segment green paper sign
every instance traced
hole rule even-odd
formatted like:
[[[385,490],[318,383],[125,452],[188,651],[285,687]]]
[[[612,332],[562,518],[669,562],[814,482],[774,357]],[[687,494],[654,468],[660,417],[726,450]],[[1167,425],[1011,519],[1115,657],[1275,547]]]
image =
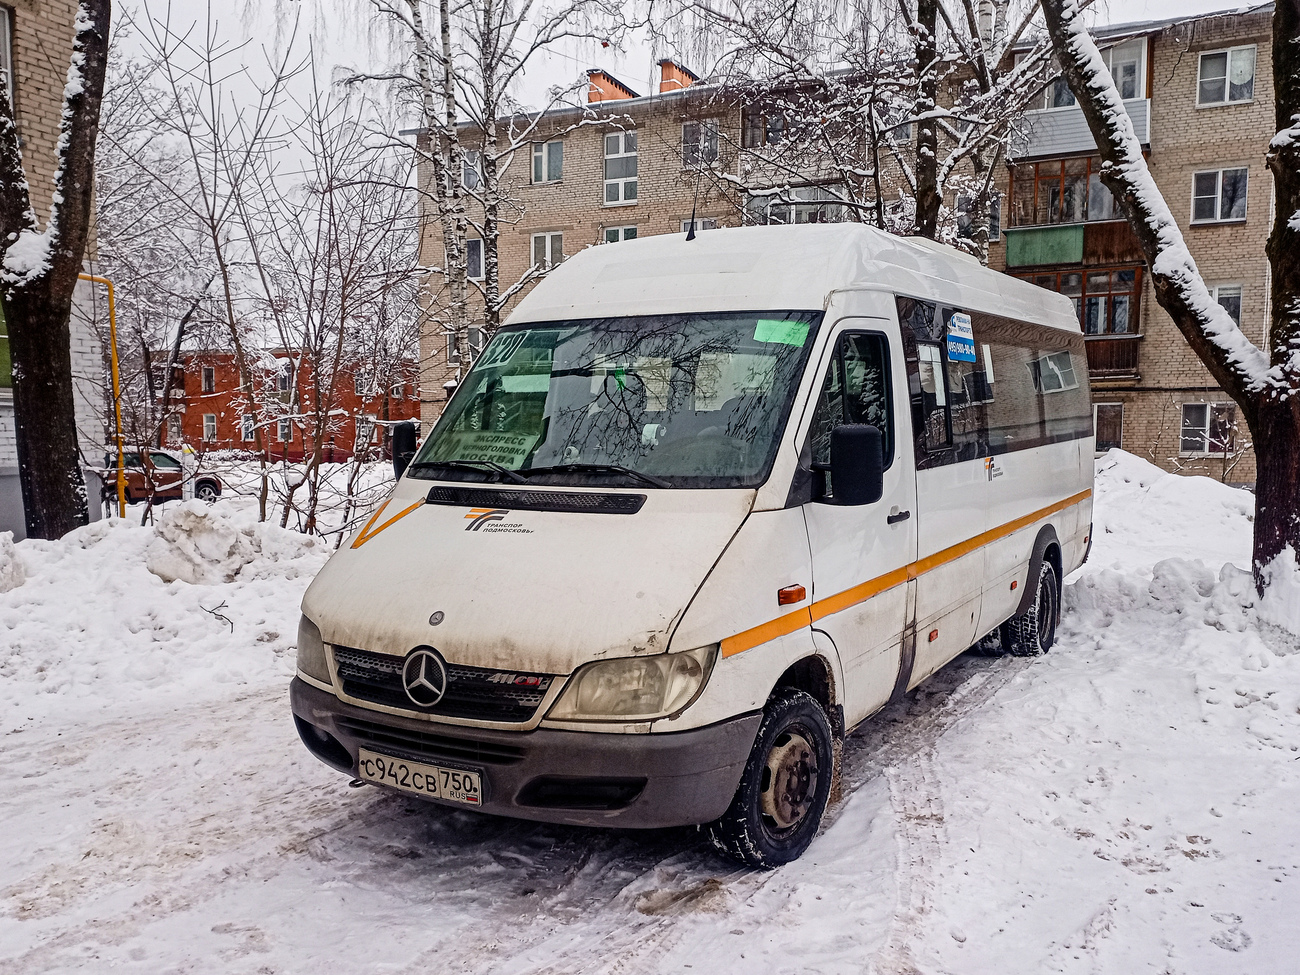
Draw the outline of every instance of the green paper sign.
[[[758,342],[784,344],[798,347],[802,347],[807,338],[810,326],[808,322],[796,322],[777,320],[758,319],[756,325],[753,339]]]

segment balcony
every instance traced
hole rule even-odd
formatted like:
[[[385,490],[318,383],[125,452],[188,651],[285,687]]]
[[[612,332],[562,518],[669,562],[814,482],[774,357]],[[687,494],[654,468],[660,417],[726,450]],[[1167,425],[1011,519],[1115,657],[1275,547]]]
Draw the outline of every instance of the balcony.
[[[1092,153],[1096,151],[1096,145],[1080,108],[1075,106],[1035,111],[1025,113],[1025,140],[1017,156],[1023,158]],[[1132,122],[1139,141],[1144,146],[1150,144],[1150,99],[1132,99],[1124,102],[1124,107]]]
[[[1086,335],[1086,350],[1090,379],[1094,381],[1105,380],[1136,380],[1140,378],[1139,367],[1139,346],[1143,336],[1139,333],[1118,335]]]

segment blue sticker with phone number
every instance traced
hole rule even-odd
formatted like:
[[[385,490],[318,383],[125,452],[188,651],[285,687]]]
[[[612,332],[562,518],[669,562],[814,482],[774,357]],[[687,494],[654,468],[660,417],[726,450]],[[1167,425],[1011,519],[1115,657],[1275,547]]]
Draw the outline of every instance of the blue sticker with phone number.
[[[976,362],[975,347],[971,322],[969,315],[955,311],[948,322],[946,348],[949,361]]]

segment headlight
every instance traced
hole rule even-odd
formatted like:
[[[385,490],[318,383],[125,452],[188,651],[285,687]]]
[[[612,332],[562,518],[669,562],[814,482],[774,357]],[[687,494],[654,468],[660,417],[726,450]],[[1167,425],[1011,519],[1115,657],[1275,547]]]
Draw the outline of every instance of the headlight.
[[[558,720],[605,720],[638,721],[664,716],[680,710],[691,702],[703,687],[713,666],[718,648],[716,644],[700,649],[684,652],[598,661],[584,666],[576,672],[547,717]]]
[[[332,684],[323,641],[319,629],[305,615],[300,618],[297,649],[297,669],[306,675],[326,684]]]

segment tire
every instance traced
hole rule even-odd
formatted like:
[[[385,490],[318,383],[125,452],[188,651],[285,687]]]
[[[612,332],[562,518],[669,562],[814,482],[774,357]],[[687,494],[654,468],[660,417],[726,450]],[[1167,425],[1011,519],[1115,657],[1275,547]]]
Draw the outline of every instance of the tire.
[[[214,482],[207,480],[198,482],[196,486],[195,491],[195,497],[200,500],[210,504],[214,503],[220,496],[220,489]]]
[[[751,867],[769,869],[799,858],[816,835],[834,781],[834,737],[828,718],[816,700],[804,691],[782,687],[770,698],[734,799],[723,816],[708,827],[713,845],[721,852]]]
[[[1046,653],[1054,644],[1060,605],[1060,587],[1055,568],[1045,557],[1041,563],[1033,602],[1025,614],[1014,616],[1001,625],[1002,647],[1009,653],[1016,656],[1034,656]]]

